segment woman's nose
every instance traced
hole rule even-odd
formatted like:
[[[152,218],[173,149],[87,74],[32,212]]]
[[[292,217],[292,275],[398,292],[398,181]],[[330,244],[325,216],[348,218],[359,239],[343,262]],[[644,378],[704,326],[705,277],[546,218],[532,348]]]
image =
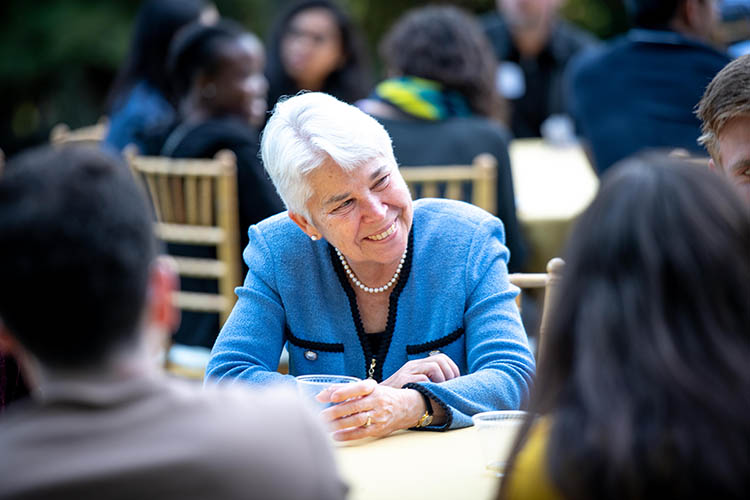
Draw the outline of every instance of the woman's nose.
[[[385,203],[377,196],[371,196],[366,197],[366,202],[364,203],[363,212],[364,217],[373,220],[381,220],[386,216],[388,208],[386,203]]]

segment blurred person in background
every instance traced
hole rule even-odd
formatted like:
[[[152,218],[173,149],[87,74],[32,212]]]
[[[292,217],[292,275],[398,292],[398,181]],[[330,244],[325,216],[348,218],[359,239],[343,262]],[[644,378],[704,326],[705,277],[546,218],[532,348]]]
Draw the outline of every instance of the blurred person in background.
[[[366,96],[371,84],[368,61],[360,33],[350,17],[337,2],[326,0],[304,0],[294,4],[280,16],[270,36],[266,73],[269,83],[269,108],[273,107],[281,95],[293,95],[302,90],[321,91],[332,95],[345,102],[352,103]]]
[[[501,486],[500,498],[507,499],[631,500],[682,499],[746,499],[750,488],[750,313],[750,212],[723,177],[689,163],[662,155],[648,154],[625,160],[605,174],[595,200],[579,218],[565,253],[566,269],[551,315],[526,423]]]
[[[283,205],[265,172],[258,156],[259,150],[258,130],[253,124],[262,123],[266,108],[267,81],[263,73],[265,58],[263,45],[257,37],[230,20],[222,20],[210,27],[197,22],[179,31],[170,48],[167,64],[170,79],[179,103],[180,121],[168,136],[161,149],[160,155],[178,158],[211,158],[222,149],[232,150],[237,158],[237,174],[240,246],[240,255],[248,241],[247,231],[249,226],[283,210]],[[175,336],[175,341],[181,344],[211,347],[219,330],[218,315],[184,310],[182,323]],[[195,279],[183,279],[182,289],[196,291],[212,291],[194,287],[215,287],[216,283]],[[183,254],[184,247],[169,245],[170,253]],[[198,257],[193,252],[189,256]]]
[[[173,499],[343,499],[345,494],[324,434],[294,392],[250,393],[238,387],[205,389],[165,376],[158,367],[156,354],[179,319],[171,300],[176,278],[170,266],[157,257],[149,203],[126,166],[110,152],[84,147],[43,148],[14,157],[0,181],[0,348],[14,353],[34,387],[33,397],[14,404],[0,416],[0,499],[39,498],[112,499],[152,498]],[[50,284],[59,287],[59,294],[50,290]]]
[[[709,82],[731,59],[708,44],[717,23],[716,0],[627,0],[626,5],[633,27],[629,32],[595,49],[584,51],[571,62],[567,78],[570,108],[596,171],[600,174],[618,160],[646,148],[680,148],[699,154],[704,153],[696,141],[700,134],[700,122],[693,111]]]
[[[161,132],[173,123],[177,116],[170,99],[170,93],[165,65],[169,45],[175,33],[182,27],[196,20],[209,24],[215,22],[218,16],[215,6],[202,0],[146,0],[141,6],[136,17],[129,54],[125,63],[121,68],[110,91],[108,100],[109,116],[109,129],[104,143],[120,152],[128,144],[135,144],[143,154],[157,154],[156,146],[148,142],[156,130]]]
[[[459,8],[448,6],[429,6],[410,11],[400,18],[383,38],[380,51],[390,77],[377,85],[369,97],[356,103],[359,107],[373,116],[383,125],[391,137],[395,155],[400,165],[419,166],[471,164],[474,158],[481,153],[491,153],[498,162],[497,189],[498,216],[505,226],[506,244],[510,251],[509,269],[513,272],[523,269],[526,251],[516,213],[515,200],[508,148],[510,133],[503,123],[504,103],[494,87],[494,79],[496,64],[486,39],[475,19]]]
[[[698,106],[697,115],[703,123],[702,128],[703,133],[699,139],[699,143],[705,146],[711,157],[708,166],[726,176],[739,188],[744,198],[750,206],[750,55],[745,55],[731,62],[718,73],[708,86]]]
[[[482,16],[483,25],[499,63],[496,80],[496,84],[502,96],[510,102],[510,127],[516,137],[541,137],[543,133],[542,125],[551,116],[559,116],[560,123],[568,123],[569,134],[573,135],[572,123],[567,116],[568,111],[563,90],[563,73],[570,59],[583,48],[594,45],[598,41],[592,35],[559,17],[559,11],[563,0],[496,0],[497,11]]]

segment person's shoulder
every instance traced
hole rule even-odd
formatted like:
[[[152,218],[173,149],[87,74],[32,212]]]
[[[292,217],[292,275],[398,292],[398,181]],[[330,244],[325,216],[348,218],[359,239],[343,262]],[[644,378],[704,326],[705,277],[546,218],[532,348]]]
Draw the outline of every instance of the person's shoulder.
[[[601,75],[611,75],[614,68],[612,60],[623,50],[623,45],[627,43],[623,36],[601,43],[597,43],[584,47],[571,58],[567,71],[571,79],[579,82],[588,78],[599,79]]]
[[[446,232],[450,231],[453,235],[458,231],[464,230],[471,233],[480,225],[500,221],[495,216],[472,204],[461,201],[439,198],[424,198],[414,201],[414,218],[419,224],[441,226]]]
[[[505,24],[502,18],[496,10],[492,10],[478,16],[478,20],[481,26],[486,32],[498,30],[506,30]]]
[[[222,149],[221,148],[233,149],[234,147],[247,145],[258,147],[258,139],[257,132],[251,126],[231,117],[224,117],[207,120],[195,126],[186,136],[182,143],[195,143],[204,144],[204,148]]]
[[[553,34],[555,46],[558,46],[571,56],[584,48],[594,46],[599,44],[600,40],[590,32],[564,19],[560,19],[557,23]]]
[[[439,140],[441,145],[448,144],[453,148],[459,147],[465,151],[470,144],[487,147],[500,145],[506,148],[512,137],[510,130],[504,124],[486,117],[477,115],[460,117],[452,117],[437,121],[417,121],[391,120],[384,122],[384,126],[394,137],[394,141],[403,138],[408,138],[417,134],[421,136]]]
[[[179,380],[167,379],[161,394],[161,399],[186,414],[193,415],[185,418],[214,422],[215,426],[212,435],[212,439],[239,439],[238,430],[247,439],[263,441],[266,433],[277,434],[286,427],[296,428],[295,420],[307,418],[307,410],[303,405],[293,388],[282,385],[265,388],[257,388],[239,384],[217,384],[204,387]],[[246,430],[252,430],[252,435],[247,433]],[[264,428],[266,432],[258,432]]]
[[[464,252],[476,246],[483,247],[488,240],[497,239],[504,243],[504,227],[499,218],[472,204],[456,200],[433,198],[418,199],[414,204],[415,244],[432,246],[437,245],[446,250],[451,247],[456,251]]]
[[[512,43],[506,23],[497,11],[493,10],[484,14],[479,17],[479,22],[494,50],[497,58],[501,59],[505,58],[510,50]]]
[[[550,417],[542,417],[535,422],[530,429],[525,443],[516,457],[512,473],[507,478],[506,490],[509,499],[537,498],[553,500],[561,497],[552,482],[546,462],[546,458],[551,426],[552,424]]]
[[[511,132],[505,125],[497,121],[481,116],[474,115],[467,117],[456,117],[445,120],[446,125],[456,129],[465,130],[471,135],[479,134],[483,137],[495,138],[503,140],[505,142],[509,142],[511,137]]]
[[[282,249],[288,246],[293,246],[309,239],[305,234],[291,219],[288,211],[284,211],[271,216],[251,226],[250,231],[257,234],[265,240],[268,245],[276,250]]]

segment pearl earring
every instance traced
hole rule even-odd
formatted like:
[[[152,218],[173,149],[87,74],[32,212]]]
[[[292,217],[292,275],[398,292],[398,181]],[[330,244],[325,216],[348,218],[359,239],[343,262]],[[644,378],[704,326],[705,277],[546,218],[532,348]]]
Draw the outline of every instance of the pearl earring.
[[[312,241],[316,241],[320,238],[316,235],[311,235],[310,237]]]

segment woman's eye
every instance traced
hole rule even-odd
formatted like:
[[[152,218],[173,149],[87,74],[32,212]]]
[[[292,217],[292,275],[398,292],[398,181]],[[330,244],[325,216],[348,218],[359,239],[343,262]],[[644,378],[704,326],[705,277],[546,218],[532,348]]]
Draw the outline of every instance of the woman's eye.
[[[389,174],[382,177],[374,184],[373,188],[381,188],[386,186],[388,181],[390,177],[390,174]]]
[[[353,203],[353,200],[350,199],[345,201],[341,204],[336,207],[332,212],[335,213],[342,211]]]

